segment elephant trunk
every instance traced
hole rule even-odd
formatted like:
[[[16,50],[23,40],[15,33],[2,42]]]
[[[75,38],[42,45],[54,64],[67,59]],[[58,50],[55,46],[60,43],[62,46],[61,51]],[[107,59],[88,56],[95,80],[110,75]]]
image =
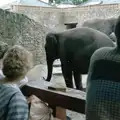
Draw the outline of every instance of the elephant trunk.
[[[48,69],[47,73],[47,77],[46,81],[50,81],[52,76],[53,65],[53,61],[55,60],[47,60],[47,71]]]

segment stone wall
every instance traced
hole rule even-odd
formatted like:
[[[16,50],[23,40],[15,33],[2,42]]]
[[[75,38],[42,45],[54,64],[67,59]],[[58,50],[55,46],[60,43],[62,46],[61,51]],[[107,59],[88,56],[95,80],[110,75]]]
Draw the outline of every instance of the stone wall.
[[[112,4],[108,5],[97,5],[81,7],[71,8],[63,8],[65,9],[53,8],[38,7],[28,6],[19,6],[21,5],[12,6],[12,11],[15,12],[22,13],[28,16],[38,22],[44,25],[45,26],[49,27],[51,30],[56,31],[61,31],[65,29],[64,23],[69,22],[78,22],[78,27],[80,27],[83,22],[90,19],[101,18],[106,18],[117,17],[120,13],[120,4]]]
[[[27,15],[28,17],[33,19],[43,25],[49,28],[54,31],[54,30],[58,29],[56,30],[63,30],[64,27],[65,29],[64,23],[63,25],[64,21],[64,12],[61,11],[61,9],[51,8],[47,8],[35,6],[36,7],[30,6],[19,6],[21,5],[17,6],[18,5],[14,6],[13,6],[11,11],[14,12],[21,13]]]
[[[6,42],[7,43],[11,46],[15,45],[16,44],[24,46],[27,49],[33,53],[34,59],[34,63],[36,64],[45,63],[45,57],[44,44],[45,36],[49,30],[49,29],[42,25],[27,17],[26,15],[14,13],[2,10],[1,8],[0,11],[0,41]]]
[[[105,18],[103,19],[114,17],[118,17],[120,14],[120,4],[116,4],[112,5],[101,5],[89,6],[78,8],[71,9],[71,8],[63,10],[65,11],[65,18],[68,19],[69,19],[69,16],[73,16],[76,21],[78,22],[78,26],[82,26],[80,25],[83,24],[84,21],[98,18]],[[72,15],[71,13],[72,11]]]
[[[101,18],[107,18],[116,17],[120,15],[120,4],[116,4],[112,5],[99,5],[82,7],[72,8],[63,8],[65,9],[51,8],[38,7],[28,6],[19,6],[21,5],[12,6],[12,7],[11,11],[14,12],[21,13],[26,15],[30,18],[38,22],[37,24],[33,22],[31,23],[29,19],[27,18],[26,18],[28,22],[22,23],[23,25],[21,26],[25,26],[25,29],[21,28],[17,29],[20,31],[22,31],[22,35],[24,33],[22,36],[20,32],[18,32],[11,38],[14,39],[19,38],[19,40],[17,40],[17,43],[19,43],[26,47],[32,51],[34,55],[35,63],[37,64],[41,63],[45,63],[45,59],[44,42],[47,32],[52,31],[61,31],[65,30],[65,26],[64,23],[71,22],[78,22],[77,28],[78,27],[80,27],[83,22],[90,19]],[[16,28],[20,27],[22,27],[18,24],[17,24]],[[5,15],[5,19],[7,19],[7,15]],[[10,32],[7,32],[7,34],[9,33],[10,35]],[[4,29],[3,29],[4,31],[6,30]],[[16,21],[11,21],[14,22]],[[43,29],[46,28],[48,29]],[[6,31],[8,30],[7,28]],[[38,24],[39,22],[39,26]],[[13,16],[14,18],[14,15]],[[2,23],[1,24],[2,26]]]

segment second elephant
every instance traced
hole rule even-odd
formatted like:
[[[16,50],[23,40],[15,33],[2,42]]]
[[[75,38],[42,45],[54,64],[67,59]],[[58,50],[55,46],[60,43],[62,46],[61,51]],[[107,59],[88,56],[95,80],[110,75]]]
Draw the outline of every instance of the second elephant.
[[[89,27],[104,33],[109,36],[113,33],[114,33],[114,31],[116,23],[117,18],[109,18],[107,19],[94,19],[85,21],[82,26],[85,27]],[[115,39],[111,39],[114,41],[116,41],[116,39],[114,36]]]
[[[109,46],[113,47],[114,45],[112,41],[108,36],[103,33],[98,31],[91,28],[87,28],[82,27],[84,28],[76,28],[59,33],[51,33],[47,34],[46,39],[45,49],[46,53],[46,58],[48,69],[47,81],[50,81],[52,74],[52,69],[53,61],[56,59],[60,58],[61,63],[62,71],[67,87],[73,87],[72,79],[72,75],[73,73],[74,77],[76,88],[81,90],[82,89],[81,74],[87,74],[88,72],[89,65],[90,61],[90,59],[95,50],[96,50],[102,47]]]

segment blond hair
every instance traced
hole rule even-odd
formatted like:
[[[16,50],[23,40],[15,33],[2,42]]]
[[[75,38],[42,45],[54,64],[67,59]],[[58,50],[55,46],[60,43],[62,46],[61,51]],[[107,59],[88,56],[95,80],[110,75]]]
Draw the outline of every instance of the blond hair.
[[[25,76],[26,74],[32,66],[32,54],[23,47],[21,46],[16,45],[14,46],[6,52],[6,53],[3,58],[3,66],[2,71],[3,69],[3,74],[9,79],[14,79],[18,78],[22,76]]]

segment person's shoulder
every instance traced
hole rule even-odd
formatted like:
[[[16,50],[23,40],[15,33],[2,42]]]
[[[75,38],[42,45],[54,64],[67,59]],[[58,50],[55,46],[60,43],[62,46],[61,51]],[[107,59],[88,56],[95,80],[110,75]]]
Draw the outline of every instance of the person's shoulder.
[[[10,99],[12,105],[13,104],[14,104],[13,107],[16,103],[16,105],[20,105],[27,106],[27,101],[25,97],[22,93],[21,91],[18,91],[14,92],[11,96],[11,101]]]
[[[21,91],[16,92],[13,96],[13,99],[16,101],[22,101],[26,102],[26,98],[24,96]]]
[[[104,58],[110,55],[114,53],[112,52],[115,51],[115,47],[103,47],[98,49],[93,53],[93,54],[91,58],[92,59],[96,60],[97,59],[106,59]]]
[[[12,95],[9,101],[8,107],[9,111],[8,115],[10,120],[14,120],[12,119],[16,120],[20,119],[21,120],[28,120],[28,111],[29,113],[28,109],[28,105],[27,101],[21,92],[20,91]],[[14,112],[14,117],[13,115]]]
[[[0,84],[0,98],[1,98],[0,102],[2,101],[3,102],[4,101],[5,103],[4,104],[7,104],[8,101],[9,101],[12,96],[14,96],[16,93],[20,92],[20,91],[12,87],[7,86],[3,84]],[[20,94],[17,96],[20,97]],[[5,101],[4,100],[5,100]]]
[[[98,49],[93,53],[96,55],[101,53],[102,54],[106,53],[107,52],[113,51],[115,48],[113,47],[102,47]]]
[[[5,95],[10,95],[10,96],[18,92],[20,92],[19,87],[18,89],[9,85],[5,84],[0,84],[0,90],[3,94],[3,92],[7,94]]]

